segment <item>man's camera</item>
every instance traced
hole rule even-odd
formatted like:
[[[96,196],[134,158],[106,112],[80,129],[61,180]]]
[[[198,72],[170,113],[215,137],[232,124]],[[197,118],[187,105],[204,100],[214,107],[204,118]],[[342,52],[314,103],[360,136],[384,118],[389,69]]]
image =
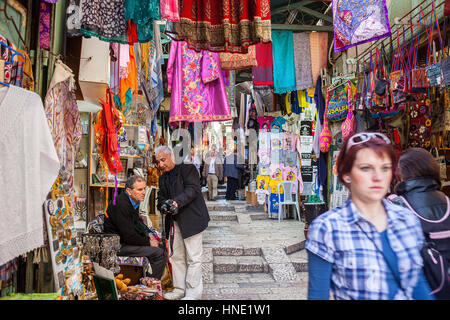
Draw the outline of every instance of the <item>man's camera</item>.
[[[170,199],[167,199],[161,206],[161,212],[164,214],[171,214],[173,215],[177,213],[178,211],[178,210],[177,206],[174,205],[174,201]]]

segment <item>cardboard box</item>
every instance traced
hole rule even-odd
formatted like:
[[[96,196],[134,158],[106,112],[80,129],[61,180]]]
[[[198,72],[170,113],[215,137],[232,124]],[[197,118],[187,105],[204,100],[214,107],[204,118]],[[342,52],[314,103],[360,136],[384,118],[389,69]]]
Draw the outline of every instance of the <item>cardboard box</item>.
[[[251,192],[247,191],[246,194],[246,199],[248,204],[254,205],[258,205],[257,197],[255,192]]]

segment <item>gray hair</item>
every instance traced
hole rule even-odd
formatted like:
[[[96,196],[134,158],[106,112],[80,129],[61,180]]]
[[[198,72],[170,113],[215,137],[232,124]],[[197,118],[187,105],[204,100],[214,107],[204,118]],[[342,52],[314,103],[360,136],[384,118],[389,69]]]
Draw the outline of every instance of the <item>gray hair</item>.
[[[127,180],[125,186],[125,188],[133,189],[134,187],[134,183],[136,182],[140,182],[142,181],[146,182],[146,180],[140,176],[136,175],[131,175]]]
[[[174,154],[172,149],[169,147],[165,145],[164,145],[157,147],[155,150],[155,156],[159,155],[157,154],[163,153],[167,155],[169,155],[173,158],[174,158]]]

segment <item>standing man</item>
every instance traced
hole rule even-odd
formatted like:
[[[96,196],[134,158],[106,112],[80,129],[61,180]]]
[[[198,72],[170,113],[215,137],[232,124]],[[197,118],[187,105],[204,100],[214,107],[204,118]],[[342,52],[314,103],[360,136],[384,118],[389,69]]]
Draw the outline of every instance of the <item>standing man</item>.
[[[208,191],[208,200],[216,200],[218,193],[217,189],[219,180],[220,182],[223,178],[223,168],[222,159],[216,155],[216,153],[214,146],[210,152],[210,156],[206,159],[205,164],[203,170],[203,177],[206,177],[207,181]]]
[[[117,256],[143,257],[147,257],[150,263],[152,270],[152,277],[161,279],[166,263],[166,258],[164,254],[164,250],[158,246],[158,233],[152,228],[147,228],[139,214],[139,209],[140,203],[144,200],[146,192],[146,182],[142,177],[134,175],[129,177],[126,183],[125,191],[120,194],[117,199],[116,204],[110,204],[107,210],[108,217],[105,217],[104,228],[104,232],[116,234],[120,236],[121,247]]]
[[[159,179],[159,187],[157,207],[165,216],[165,225],[166,235],[170,236],[169,242],[174,245],[171,250],[172,256],[170,260],[172,267],[174,290],[165,294],[164,298],[170,300],[182,299],[187,300],[196,300],[201,299],[203,290],[202,275],[202,233],[207,227],[210,219],[205,202],[202,195],[198,171],[194,165],[183,163],[176,165],[173,152],[168,146],[160,146],[155,151],[157,163],[160,170],[164,172]],[[168,205],[172,210],[167,210]]]
[[[240,171],[244,169],[243,165],[238,164],[237,153],[236,149],[234,149],[234,152],[230,152],[225,159],[224,170],[224,174],[227,178],[226,200],[236,200],[236,193],[238,186]]]

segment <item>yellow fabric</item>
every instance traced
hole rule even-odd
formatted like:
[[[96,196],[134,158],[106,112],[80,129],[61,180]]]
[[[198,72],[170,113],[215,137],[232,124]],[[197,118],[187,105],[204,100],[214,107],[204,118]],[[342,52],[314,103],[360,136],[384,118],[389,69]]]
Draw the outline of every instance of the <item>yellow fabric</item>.
[[[145,70],[145,78],[146,82],[148,80],[149,70],[149,55],[151,44],[151,42],[146,42],[148,43],[142,43],[140,44],[141,48],[141,53],[140,51],[141,57],[141,65]]]
[[[303,112],[305,108],[309,107],[309,106],[306,99],[306,91],[304,90],[299,90],[298,92],[297,90],[299,105],[302,109]]]
[[[25,60],[19,55],[15,56],[19,62],[25,62],[23,66],[23,74],[22,87],[26,89],[34,92],[35,90],[35,85],[33,73],[31,60],[28,55],[26,51],[18,49],[16,50],[18,51],[25,56]]]
[[[284,180],[282,179],[271,179],[269,182],[269,187],[271,191],[271,193],[278,193],[278,184]],[[283,193],[284,193],[283,188],[280,188],[280,192]]]
[[[292,113],[291,108],[290,98],[291,92],[289,92],[285,95],[285,99],[286,111],[288,115]]]

